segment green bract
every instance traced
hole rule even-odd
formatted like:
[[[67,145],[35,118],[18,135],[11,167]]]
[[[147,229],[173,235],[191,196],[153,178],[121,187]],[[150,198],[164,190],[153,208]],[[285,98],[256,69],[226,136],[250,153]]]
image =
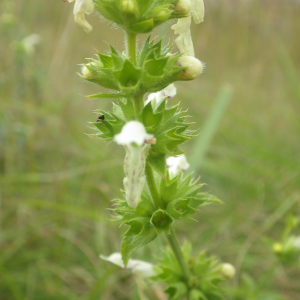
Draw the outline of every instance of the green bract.
[[[178,105],[168,107],[166,99],[165,99],[157,106],[151,101],[143,109],[141,118],[147,132],[154,135],[156,139],[156,143],[150,148],[147,160],[154,167],[156,171],[163,175],[165,174],[166,161],[165,163],[166,155],[177,155],[183,153],[178,147],[181,144],[187,140],[195,136],[194,132],[188,129],[188,128],[191,123],[186,123],[184,122],[187,117],[184,111],[179,110]],[[112,140],[116,134],[120,132],[124,124],[129,121],[135,119],[134,107],[133,100],[129,99],[120,99],[117,104],[113,103],[113,112],[108,112],[101,110],[96,111],[100,114],[104,116],[104,120],[93,123],[96,127],[96,133],[95,135],[107,141]]]
[[[220,203],[222,202],[212,195],[205,193],[200,193],[201,186],[203,185],[192,179],[192,174],[183,178],[181,173],[171,180],[167,172],[167,177],[157,175],[156,181],[159,183],[160,191],[160,198],[164,206],[163,208],[158,208],[153,204],[153,200],[149,192],[145,188],[142,194],[142,199],[135,210],[129,207],[125,200],[116,199],[114,211],[117,215],[115,221],[119,221],[130,226],[130,229],[125,233],[122,245],[122,255],[125,265],[131,255],[136,249],[153,240],[158,235],[163,232],[169,233],[171,224],[176,220],[185,219],[194,220],[189,216],[196,212],[198,207],[202,205],[206,205],[212,203]]]
[[[118,52],[111,46],[109,55],[98,53],[98,60],[90,59],[90,63],[84,66],[91,72],[91,76],[86,77],[82,76],[83,79],[98,84],[103,87],[117,91],[117,94],[100,94],[88,96],[92,98],[114,98],[142,96],[148,92],[156,92],[161,90],[170,84],[181,79],[177,76],[185,69],[175,64],[180,55],[169,55],[170,47],[163,47],[160,40],[157,44],[149,37],[145,43],[143,48],[137,55],[137,62],[136,66],[130,61],[126,55]]]
[[[182,251],[185,262],[189,269],[190,278],[187,280],[180,267],[173,252],[168,248],[162,252],[162,258],[159,259],[159,264],[156,268],[158,275],[152,279],[168,285],[168,287],[165,291],[169,296],[168,300],[182,299],[188,292],[188,300],[222,300],[224,299],[220,292],[219,283],[224,280],[221,274],[221,266],[215,257],[208,257],[205,252],[200,253],[196,258],[191,255],[191,246],[189,243],[185,243],[182,248]]]
[[[179,0],[94,0],[96,10],[106,19],[115,23],[119,27],[129,32],[137,34],[151,32],[156,27],[167,21],[187,16],[186,14],[177,12],[173,10],[173,7]]]

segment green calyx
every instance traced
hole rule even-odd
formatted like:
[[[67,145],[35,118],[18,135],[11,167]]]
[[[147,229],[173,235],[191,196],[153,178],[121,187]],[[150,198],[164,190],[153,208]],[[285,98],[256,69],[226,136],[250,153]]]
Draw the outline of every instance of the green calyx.
[[[191,255],[191,246],[189,243],[185,243],[182,247],[182,253],[187,266],[188,266],[191,277],[187,283],[184,279],[184,275],[174,256],[173,252],[169,249],[163,250],[162,257],[159,261],[159,264],[156,268],[157,276],[152,279],[154,280],[168,285],[168,287],[165,291],[169,296],[168,300],[173,300],[180,299],[188,294],[188,300],[222,300],[224,299],[220,292],[219,283],[224,280],[221,274],[221,266],[215,257],[208,257],[205,252],[201,252],[196,258]]]
[[[150,222],[150,223],[154,225],[155,231],[156,229],[157,234],[161,234],[163,232],[170,233],[170,227],[172,224],[174,220],[165,210],[160,209],[156,211],[155,211],[151,217]]]
[[[212,195],[207,193],[201,192],[200,191],[203,184],[199,184],[199,179],[194,179],[192,174],[184,177],[181,173],[171,179],[167,171],[167,176],[161,177],[159,191],[161,199],[165,206],[167,211],[171,217],[178,220],[181,219],[192,220],[191,215],[195,213],[200,206],[214,203],[216,204],[220,204],[222,203],[219,199]]]
[[[173,10],[174,5],[179,1],[177,0],[102,0],[94,0],[95,8],[104,18],[115,23],[119,27],[128,32],[140,34],[151,32],[154,28],[170,20],[188,16],[184,13],[179,13]]]
[[[103,98],[140,97],[149,92],[156,92],[162,90],[170,84],[181,79],[177,76],[185,69],[176,65],[176,62],[181,55],[169,55],[170,47],[163,47],[161,41],[156,43],[149,37],[141,50],[137,52],[137,64],[135,65],[131,62],[125,54],[121,54],[111,46],[109,55],[98,53],[98,60],[90,59],[90,62],[83,66],[90,71],[82,73],[81,77],[86,80],[97,84],[103,87],[116,91],[118,93],[106,94],[99,94],[88,96],[91,98]]]

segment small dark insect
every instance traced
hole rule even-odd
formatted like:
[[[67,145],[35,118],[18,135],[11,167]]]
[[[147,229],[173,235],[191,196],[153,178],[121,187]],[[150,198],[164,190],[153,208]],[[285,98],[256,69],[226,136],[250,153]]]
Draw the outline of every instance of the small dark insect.
[[[104,120],[105,118],[105,116],[104,115],[100,115],[99,117],[98,115],[97,122],[99,122],[100,120]]]

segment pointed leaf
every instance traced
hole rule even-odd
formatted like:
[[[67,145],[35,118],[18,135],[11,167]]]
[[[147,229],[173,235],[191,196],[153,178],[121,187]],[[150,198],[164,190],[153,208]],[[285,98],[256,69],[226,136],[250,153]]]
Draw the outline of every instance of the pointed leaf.
[[[133,252],[139,248],[140,247],[150,242],[156,238],[157,234],[155,230],[154,231],[154,226],[152,225],[145,219],[146,220],[142,223],[138,221],[131,221],[127,223],[130,227],[130,228],[125,234],[122,242],[121,251],[123,261],[125,266],[127,265],[129,259]]]

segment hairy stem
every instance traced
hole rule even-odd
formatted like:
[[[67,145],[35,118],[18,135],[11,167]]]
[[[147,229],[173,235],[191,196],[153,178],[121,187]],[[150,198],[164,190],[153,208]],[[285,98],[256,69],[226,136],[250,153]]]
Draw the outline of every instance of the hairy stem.
[[[127,55],[129,59],[133,64],[134,65],[136,65],[137,42],[137,35],[133,33],[127,32],[126,35],[126,47]],[[141,117],[141,114],[144,106],[143,99],[143,95],[135,95],[137,96],[133,97],[135,110],[136,114],[136,118],[138,121]]]
[[[136,114],[136,119],[139,120],[141,119],[142,112],[144,107],[143,95],[141,96],[137,96],[133,98],[134,102],[134,106]]]
[[[133,33],[127,32],[126,35],[127,39],[126,41],[126,45],[127,55],[130,61],[135,65],[136,65],[136,54],[137,46],[136,48],[137,39],[137,35]]]
[[[186,282],[188,282],[189,276],[190,278],[189,272],[183,257],[178,240],[175,233],[174,229],[171,227],[170,234],[166,234],[167,238],[168,241],[176,258],[178,263],[182,270],[185,277]],[[147,162],[145,171],[147,182],[148,187],[154,204],[156,208],[157,209],[162,208],[160,209],[164,209],[164,205],[159,195],[151,166],[150,166]]]

